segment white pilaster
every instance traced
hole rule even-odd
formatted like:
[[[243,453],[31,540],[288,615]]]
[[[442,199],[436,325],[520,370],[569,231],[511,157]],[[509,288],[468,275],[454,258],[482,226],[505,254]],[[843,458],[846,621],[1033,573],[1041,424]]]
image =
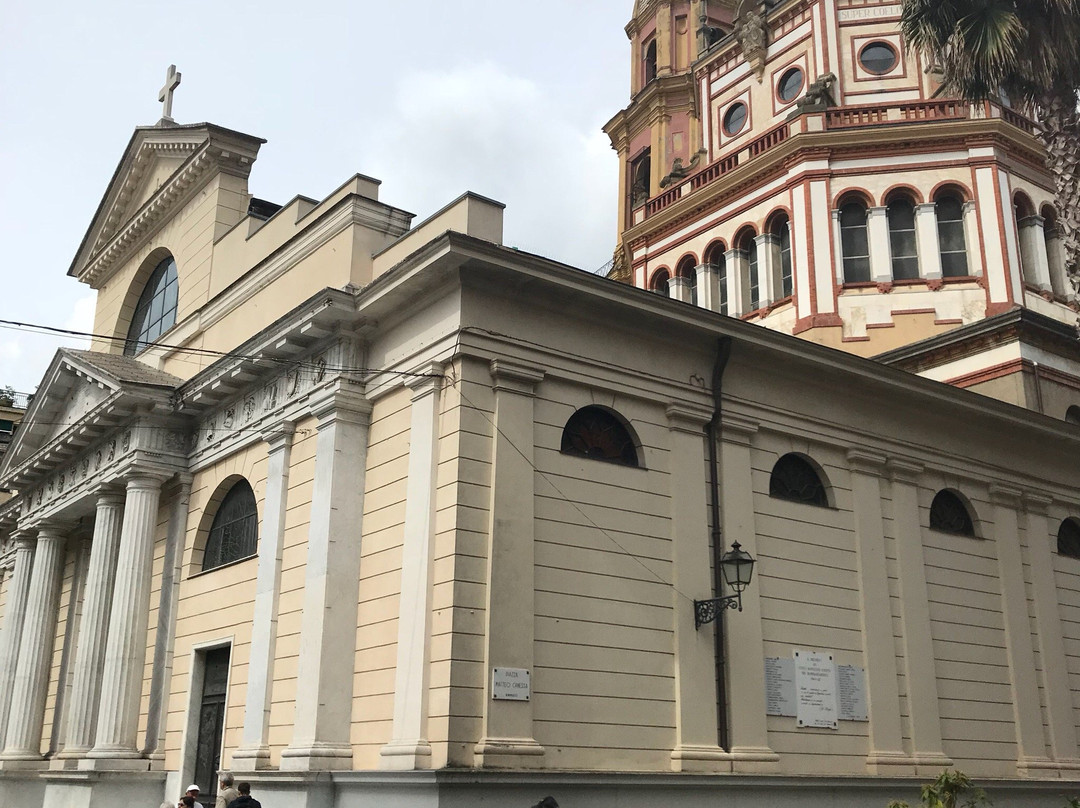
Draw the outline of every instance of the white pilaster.
[[[769,748],[765,705],[766,699],[763,670],[764,646],[759,585],[751,585],[742,594],[743,611],[730,616],[725,625],[724,662],[728,675],[727,688],[730,716],[730,751],[735,773],[772,772],[777,771],[779,756]],[[721,426],[720,478],[723,482],[721,489],[722,533],[725,546],[737,540],[744,550],[757,557],[751,442],[758,428],[756,422],[727,414]]]
[[[963,203],[962,210],[967,252],[968,273],[973,276],[984,276],[982,240],[979,232],[978,213],[976,204],[974,200],[969,200]]]
[[[711,311],[720,312],[720,297],[718,272],[716,266],[705,263],[696,267],[698,295],[698,305]]]
[[[728,314],[736,318],[747,312],[747,299],[749,292],[748,264],[744,251],[732,249],[725,252],[725,258],[727,270],[727,290]]]
[[[117,566],[105,653],[104,669],[94,746],[80,762],[80,768],[142,768],[146,763],[136,745],[146,649],[153,557],[154,535],[158,514],[162,480],[160,476],[138,473],[127,479],[124,509]]]
[[[877,774],[914,774],[914,761],[904,752],[896,658],[894,646],[885,543],[880,476],[885,462],[885,456],[860,449],[850,449],[847,454],[850,469],[862,623],[862,637],[870,711],[868,769]]]
[[[427,375],[415,377],[405,382],[412,390],[409,454],[400,597],[392,738],[381,750],[381,767],[393,769],[431,768],[431,747],[428,740],[429,650],[430,644],[433,555],[434,551],[436,474],[438,458],[439,412],[442,366],[433,365],[426,368]]]
[[[292,443],[295,429],[292,423],[285,423],[263,435],[268,447],[267,475],[263,513],[258,550],[258,564],[242,742],[231,758],[234,771],[251,771],[270,768],[270,751],[268,739],[277,634],[278,610]]]
[[[72,689],[63,748],[59,757],[68,758],[81,757],[93,747],[99,695],[101,690],[105,651],[120,540],[124,500],[123,493],[105,492],[98,495],[88,577],[84,593],[82,618],[76,647]]]
[[[692,296],[690,286],[686,278],[678,275],[673,275],[669,281],[668,289],[670,298],[681,302],[688,303],[692,303]]]
[[[1052,287],[1044,230],[1045,221],[1041,216],[1033,215],[1020,220],[1018,224],[1018,235],[1021,253],[1021,259],[1026,283],[1035,287],[1042,291],[1050,291]]]
[[[942,273],[935,202],[915,205],[915,221],[917,245],[921,277],[929,279],[938,279],[942,277]]]
[[[779,240],[770,233],[764,233],[755,237],[755,247],[757,255],[759,298],[759,308],[764,308],[770,305],[782,297],[779,261]]]
[[[888,463],[893,478],[891,487],[900,598],[900,608],[903,627],[903,641],[912,751],[916,766],[943,767],[951,765],[952,761],[944,754],[938,704],[939,698],[935,669],[926,661],[935,659],[932,638],[917,483],[923,467],[915,464],[893,460]]]
[[[21,765],[44,766],[40,750],[45,704],[57,618],[66,539],[63,527],[44,523],[39,528],[29,590],[26,603],[26,613],[20,643],[4,748],[0,760],[4,767],[17,767]]]
[[[873,281],[878,283],[889,282],[892,278],[890,242],[887,218],[887,208],[883,206],[869,207],[867,213],[867,228],[870,252],[870,274]]]
[[[333,389],[312,405],[312,414],[318,419],[314,479],[309,530],[293,739],[282,755],[280,768],[297,772],[352,768],[351,723],[364,488],[371,406],[359,390]]]
[[[1044,223],[1044,233],[1046,237],[1046,250],[1052,288],[1055,294],[1068,299],[1072,299],[1074,295],[1065,267],[1064,245],[1060,230],[1058,225],[1052,225],[1047,229]]]
[[[1071,694],[1068,664],[1051,548],[1052,537],[1047,516],[1047,507],[1052,500],[1040,494],[1027,493],[1024,497],[1027,515],[1025,536],[1032,581],[1032,591],[1049,731],[1049,738],[1053,757],[1058,767],[1075,771],[1080,767],[1076,721],[1077,717]]]
[[[0,750],[4,746],[11,699],[18,659],[20,642],[26,615],[27,600],[30,584],[35,544],[32,532],[21,529],[14,534],[15,557],[14,566],[8,588],[3,630],[0,634]]]
[[[671,529],[673,572],[672,603],[675,645],[675,745],[671,753],[673,771],[731,772],[731,756],[717,745],[718,725],[716,682],[715,633],[712,626],[697,630],[693,605],[681,593],[707,599],[712,591],[708,541],[709,527],[701,470],[705,465],[705,425],[713,415],[710,410],[671,404],[667,409],[671,446]]]
[[[1046,769],[1049,761],[1046,751],[1029,610],[1017,515],[1021,492],[996,484],[990,488],[994,511],[994,541],[998,562],[998,574],[1001,591],[1006,651],[1009,663],[1018,759],[1017,766],[1021,774],[1033,769]]]
[[[495,401],[491,477],[484,670],[483,716],[480,742],[475,747],[474,758],[476,767],[525,767],[541,765],[544,749],[534,739],[532,701],[494,701],[491,692],[492,668],[497,667],[517,668],[532,671],[534,648],[534,485],[533,458],[535,439],[533,391],[544,375],[542,369],[497,359],[491,365]]]

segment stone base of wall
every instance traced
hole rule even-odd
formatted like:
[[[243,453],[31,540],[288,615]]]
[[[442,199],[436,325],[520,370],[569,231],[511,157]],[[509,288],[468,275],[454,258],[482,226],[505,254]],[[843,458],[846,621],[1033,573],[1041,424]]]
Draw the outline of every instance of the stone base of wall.
[[[532,808],[545,797],[552,796],[561,808],[712,808],[719,805],[737,805],[741,808],[881,808],[896,798],[917,804],[920,785],[929,778],[809,777],[672,774],[615,774],[459,771],[430,772],[346,772],[322,773],[260,772],[242,776],[252,784],[252,794],[267,808],[458,808]],[[166,773],[84,772],[0,772],[0,806],[59,808],[158,808],[164,798]],[[996,808],[1062,808],[1067,797],[1080,796],[1080,780],[1015,780],[980,780]],[[179,782],[179,773],[168,772],[168,783]]]

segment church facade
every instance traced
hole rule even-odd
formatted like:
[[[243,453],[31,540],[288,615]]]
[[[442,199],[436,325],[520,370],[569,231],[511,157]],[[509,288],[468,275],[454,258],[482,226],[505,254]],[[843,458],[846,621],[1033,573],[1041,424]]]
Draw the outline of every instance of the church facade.
[[[1080,792],[1076,697],[1080,690],[1080,502],[1075,483],[1080,430],[1065,420],[588,273],[502,245],[503,205],[468,193],[423,221],[380,200],[379,182],[357,174],[321,201],[299,195],[282,206],[253,197],[247,181],[263,141],[213,124],[176,125],[167,114],[159,123],[135,130],[68,273],[98,292],[92,347],[57,352],[0,468],[0,485],[17,493],[0,507],[0,804],[77,807],[173,802],[190,781],[212,796],[219,770],[234,771],[267,807],[389,805],[599,805],[883,805],[954,765],[987,786],[998,806],[1055,806]],[[748,586],[734,593],[719,568],[735,542],[757,562]],[[709,609],[710,599],[735,595],[739,609]]]

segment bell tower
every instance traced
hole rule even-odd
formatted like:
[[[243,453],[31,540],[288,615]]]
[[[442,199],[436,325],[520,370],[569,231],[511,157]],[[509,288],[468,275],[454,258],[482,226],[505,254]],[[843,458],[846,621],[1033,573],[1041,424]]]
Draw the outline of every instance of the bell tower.
[[[733,13],[727,5],[714,0],[636,0],[633,15],[625,30],[631,45],[630,103],[604,127],[620,159],[619,212],[619,234],[631,224],[631,212],[671,183],[690,172],[704,158],[701,124],[693,78],[693,63],[711,44],[731,30]],[[616,249],[614,274],[618,277],[622,248]]]

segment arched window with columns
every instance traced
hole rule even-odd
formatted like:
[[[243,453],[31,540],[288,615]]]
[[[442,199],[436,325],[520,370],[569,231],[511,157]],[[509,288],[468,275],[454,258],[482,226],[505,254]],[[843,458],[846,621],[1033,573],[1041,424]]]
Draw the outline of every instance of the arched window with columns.
[[[891,264],[891,272],[893,280],[913,280],[920,277],[919,261],[914,202],[907,193],[893,194],[887,204],[887,216]]]
[[[684,301],[697,305],[698,301],[697,276],[696,269],[696,261],[694,255],[685,255],[679,262],[676,267],[676,277],[683,279],[686,297]]]
[[[869,241],[867,227],[867,208],[865,203],[857,199],[850,199],[843,203],[839,209],[839,223],[844,283],[870,282],[871,278]]]
[[[963,277],[969,275],[966,238],[964,224],[964,202],[956,190],[947,190],[938,194],[935,202],[940,258],[943,277]]]
[[[725,253],[725,245],[721,242],[713,242],[707,248],[704,254],[704,262],[715,275],[717,286],[718,309],[721,314],[728,315],[728,288],[727,265]]]
[[[736,246],[742,266],[740,271],[742,276],[742,298],[740,312],[745,313],[757,310],[760,306],[760,290],[759,267],[755,231],[748,227],[742,230],[736,240]]]
[[[771,247],[775,253],[774,257],[775,275],[774,288],[779,299],[790,297],[793,293],[793,272],[790,219],[786,213],[782,212],[775,215],[769,223],[769,231],[773,238]]]
[[[654,273],[650,285],[650,290],[665,297],[669,296],[670,292],[669,284],[670,280],[670,272],[665,268],[661,268]]]
[[[1044,204],[1040,209],[1040,215],[1043,220],[1043,235],[1052,292],[1059,297],[1067,298],[1071,296],[1071,284],[1066,273],[1064,246],[1057,213],[1054,207],[1049,204]]]

